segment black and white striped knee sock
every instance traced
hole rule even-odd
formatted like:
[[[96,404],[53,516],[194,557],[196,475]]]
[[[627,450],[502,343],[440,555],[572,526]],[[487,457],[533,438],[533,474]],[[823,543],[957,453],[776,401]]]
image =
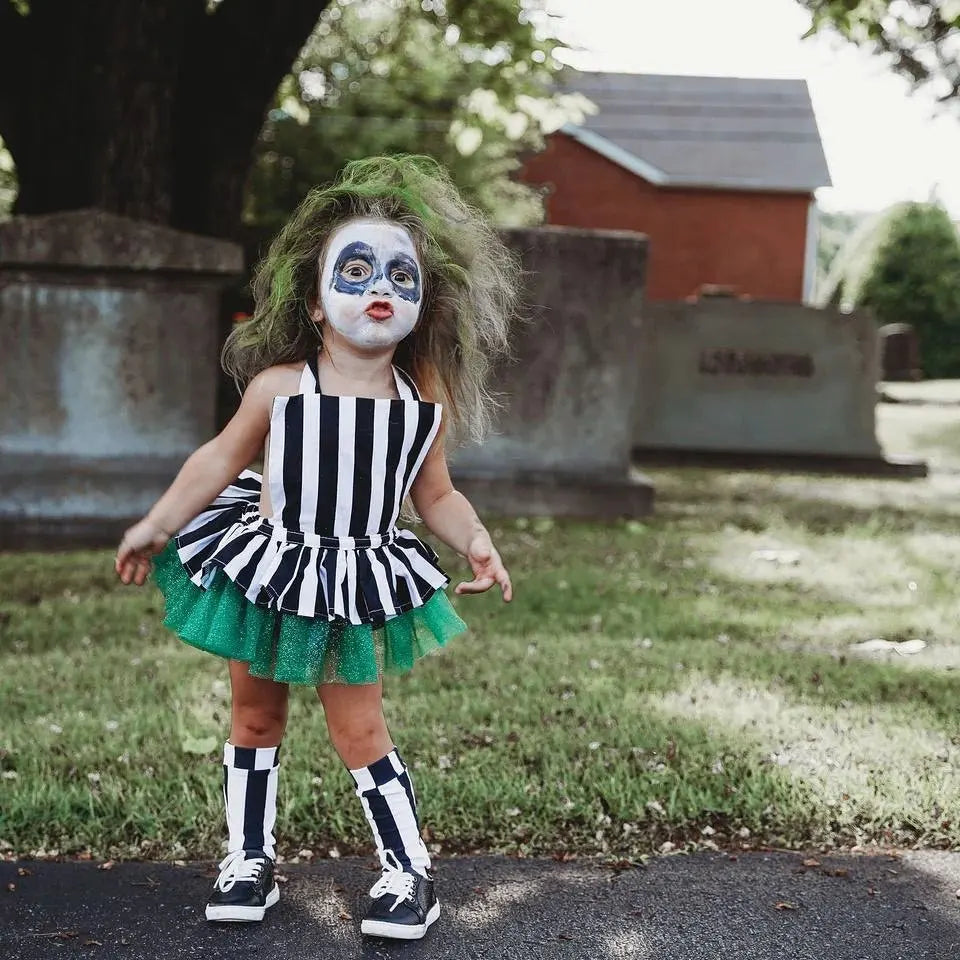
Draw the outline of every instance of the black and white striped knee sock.
[[[356,790],[373,833],[378,855],[382,864],[386,867],[385,852],[391,851],[405,870],[427,876],[430,866],[430,858],[420,833],[413,788],[407,768],[395,748],[388,754],[367,767],[349,770],[356,784]]]
[[[228,853],[240,850],[263,850],[270,859],[276,859],[274,830],[276,819],[276,807],[279,747],[252,748],[235,746],[228,741],[224,746],[223,773],[223,791],[228,831]]]

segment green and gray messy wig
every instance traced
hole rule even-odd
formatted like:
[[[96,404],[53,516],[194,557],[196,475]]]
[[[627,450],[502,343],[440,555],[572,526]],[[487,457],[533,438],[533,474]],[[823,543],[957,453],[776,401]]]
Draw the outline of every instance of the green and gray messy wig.
[[[374,217],[392,220],[407,229],[413,240],[423,267],[424,296],[417,328],[398,345],[395,362],[413,376],[425,398],[444,404],[449,431],[456,439],[482,439],[489,427],[496,403],[486,386],[492,363],[508,352],[508,331],[518,303],[519,268],[508,250],[480,213],[466,204],[442,167],[425,156],[376,157],[348,163],[334,183],[310,191],[276,238],[254,274],[254,316],[234,330],[223,347],[223,367],[242,386],[268,366],[305,360],[321,346],[320,333],[311,315],[318,293],[320,266],[328,238],[341,223],[357,217]]]

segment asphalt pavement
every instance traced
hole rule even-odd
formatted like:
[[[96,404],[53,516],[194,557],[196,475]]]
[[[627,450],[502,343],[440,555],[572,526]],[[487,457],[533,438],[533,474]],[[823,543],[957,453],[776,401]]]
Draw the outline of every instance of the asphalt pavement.
[[[41,960],[57,957],[144,960],[199,958],[206,960],[339,960],[404,956],[433,960],[573,958],[669,960],[960,960],[960,854],[927,851],[871,855],[821,856],[815,854],[707,852],[658,858],[645,865],[616,869],[593,862],[474,857],[441,859],[435,867],[443,913],[422,942],[403,944],[362,938],[358,932],[367,890],[377,876],[373,862],[348,858],[281,866],[281,901],[260,925],[212,925],[203,918],[203,907],[214,873],[212,864],[119,863],[106,870],[91,862],[0,862],[0,959]]]

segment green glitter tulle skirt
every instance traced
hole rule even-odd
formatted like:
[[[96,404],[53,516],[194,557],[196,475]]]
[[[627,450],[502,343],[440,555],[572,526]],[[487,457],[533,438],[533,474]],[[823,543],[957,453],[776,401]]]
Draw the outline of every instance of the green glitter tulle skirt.
[[[249,674],[279,682],[310,685],[325,683],[367,684],[376,682],[382,674],[399,674],[408,671],[419,658],[440,647],[467,628],[442,590],[435,592],[423,606],[399,614],[377,627],[345,621],[305,617],[261,606],[248,600],[221,568],[205,589],[191,581],[178,555],[175,542],[171,541],[160,555],[154,558],[154,577],[166,601],[164,624],[192,646],[219,656],[249,663]]]

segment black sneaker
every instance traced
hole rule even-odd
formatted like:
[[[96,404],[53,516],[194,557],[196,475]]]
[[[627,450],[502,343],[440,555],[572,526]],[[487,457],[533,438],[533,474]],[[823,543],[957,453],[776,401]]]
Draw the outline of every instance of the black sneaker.
[[[423,938],[431,924],[440,916],[440,905],[435,895],[433,879],[404,871],[392,853],[388,850],[385,855],[388,862],[384,867],[381,877],[370,890],[370,895],[374,900],[361,924],[361,934],[395,939],[414,940]]]
[[[220,872],[205,911],[206,919],[213,921],[233,921],[246,922],[262,920],[268,908],[276,904],[279,899],[279,889],[274,878],[274,862],[261,850],[240,850],[229,854],[219,865]]]

